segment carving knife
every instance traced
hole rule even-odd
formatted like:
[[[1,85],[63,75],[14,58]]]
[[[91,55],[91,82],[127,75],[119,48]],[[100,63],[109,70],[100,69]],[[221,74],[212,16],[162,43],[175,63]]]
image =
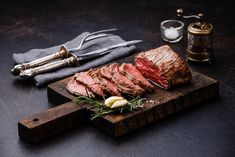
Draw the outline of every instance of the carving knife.
[[[134,40],[130,41],[124,42],[117,44],[113,45],[100,49],[84,54],[80,54],[79,51],[73,53],[69,53],[70,55],[70,57],[63,60],[61,60],[53,62],[37,67],[29,69],[23,70],[20,72],[20,76],[28,78],[29,77],[35,76],[35,75],[47,72],[63,67],[68,66],[79,66],[79,62],[82,61],[86,60],[86,61],[112,52],[112,50],[117,49],[122,47],[126,47],[137,43],[142,42],[142,40]],[[66,47],[63,47],[65,51],[67,51]]]
[[[12,74],[16,76],[19,75],[22,70],[24,70],[32,68],[46,64],[57,59],[63,59],[68,57],[69,55],[69,53],[73,53],[74,51],[81,50],[82,46],[85,42],[90,41],[94,39],[105,37],[113,34],[107,34],[103,32],[108,32],[118,30],[115,28],[113,29],[109,29],[97,31],[89,34],[82,39],[78,46],[78,47],[73,48],[68,50],[67,48],[65,51],[65,47],[61,47],[59,52],[54,53],[50,55],[40,58],[37,59],[27,63],[24,63],[16,65],[14,67],[11,71]]]

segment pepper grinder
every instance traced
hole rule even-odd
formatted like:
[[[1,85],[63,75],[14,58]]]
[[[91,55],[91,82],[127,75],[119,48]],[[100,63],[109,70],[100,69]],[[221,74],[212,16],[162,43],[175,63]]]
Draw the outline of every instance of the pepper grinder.
[[[183,9],[181,8],[179,9],[177,9],[177,16],[179,16],[185,18],[194,18],[199,19],[195,22],[190,23],[188,27],[187,28],[187,41],[188,39],[187,47],[186,51],[187,61],[189,60],[195,62],[204,62],[211,63],[213,59],[213,37],[212,39],[213,28],[212,24],[209,23],[202,20],[203,15],[204,14],[200,13],[197,15],[189,15],[187,16],[183,15]]]

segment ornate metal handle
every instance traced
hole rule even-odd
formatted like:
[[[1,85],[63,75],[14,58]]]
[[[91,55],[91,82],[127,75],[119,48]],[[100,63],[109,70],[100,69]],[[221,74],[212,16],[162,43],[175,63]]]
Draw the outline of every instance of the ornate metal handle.
[[[188,16],[184,15],[182,14],[184,14],[184,10],[181,8],[179,8],[175,11],[177,12],[177,16],[185,18],[193,18],[202,19],[203,15],[204,14],[200,13],[196,15],[186,15]]]
[[[78,60],[76,56],[72,55],[72,56],[63,60],[61,60],[50,63],[37,67],[29,69],[23,70],[21,71],[19,75],[22,77],[28,78],[31,77],[35,76],[35,75],[47,72],[61,67],[69,66],[78,64]]]
[[[22,70],[26,70],[27,69],[32,68],[43,65],[52,61],[56,59],[63,58],[67,58],[69,53],[66,48],[67,47],[62,46],[60,50],[60,51],[50,55],[40,58],[30,62],[26,63],[19,64],[15,66],[14,67],[11,71],[12,74],[16,76],[20,74]]]

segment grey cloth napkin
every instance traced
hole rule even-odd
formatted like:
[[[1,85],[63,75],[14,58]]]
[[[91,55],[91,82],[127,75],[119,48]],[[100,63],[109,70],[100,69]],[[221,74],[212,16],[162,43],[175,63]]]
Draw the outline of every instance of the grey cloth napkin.
[[[110,53],[100,57],[84,63],[81,65],[77,67],[66,67],[49,72],[37,75],[33,78],[36,85],[36,86],[40,87],[48,84],[49,83],[59,80],[72,75],[78,72],[82,71],[105,64],[111,61],[119,59],[130,55],[133,54],[136,48],[133,44],[132,46],[120,48],[121,49],[114,50]],[[88,34],[88,32],[85,32],[70,41],[66,42],[66,43],[48,48],[42,49],[32,49],[24,53],[14,53],[13,56],[14,61],[18,64],[31,61],[56,52],[59,50],[61,45],[65,45],[68,49],[76,47],[78,45],[82,38]],[[81,54],[102,48],[106,47],[111,45],[120,43],[125,41],[120,37],[115,35],[105,37],[96,39],[85,43],[82,48],[81,53]]]

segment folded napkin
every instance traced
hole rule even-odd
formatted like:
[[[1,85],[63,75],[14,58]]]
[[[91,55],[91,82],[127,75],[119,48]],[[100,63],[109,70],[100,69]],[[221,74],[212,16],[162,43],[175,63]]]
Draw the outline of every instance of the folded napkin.
[[[120,48],[100,57],[96,58],[77,67],[66,67],[45,73],[34,76],[34,81],[36,85],[36,86],[40,87],[48,84],[49,83],[59,80],[72,75],[78,72],[82,71],[105,64],[111,61],[125,57],[130,55],[133,54],[136,48],[133,44],[132,46]],[[66,43],[48,48],[42,49],[32,49],[24,53],[21,53],[13,54],[13,58],[14,60],[17,64],[31,61],[56,52],[59,50],[61,45],[65,45],[68,49],[72,48],[77,47],[82,38],[88,34],[90,32],[85,32],[70,41],[66,42]],[[101,38],[95,39],[85,43],[82,47],[81,54],[109,46],[115,44],[122,43],[120,42],[125,42],[121,37],[114,35],[110,35],[112,36],[108,36]]]

